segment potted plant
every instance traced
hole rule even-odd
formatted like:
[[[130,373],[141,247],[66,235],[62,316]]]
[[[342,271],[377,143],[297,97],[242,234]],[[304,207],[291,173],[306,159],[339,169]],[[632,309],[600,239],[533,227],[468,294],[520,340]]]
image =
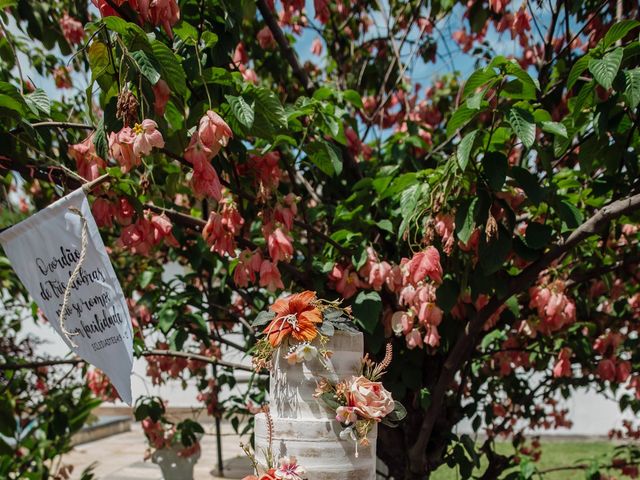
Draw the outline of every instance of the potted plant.
[[[165,404],[158,397],[142,397],[136,402],[135,417],[137,421],[141,421],[144,432],[149,444],[145,459],[149,458],[160,467],[165,480],[192,480],[194,467],[201,455],[200,439],[204,431],[202,426],[193,420],[187,419],[177,423],[170,421],[166,416]]]

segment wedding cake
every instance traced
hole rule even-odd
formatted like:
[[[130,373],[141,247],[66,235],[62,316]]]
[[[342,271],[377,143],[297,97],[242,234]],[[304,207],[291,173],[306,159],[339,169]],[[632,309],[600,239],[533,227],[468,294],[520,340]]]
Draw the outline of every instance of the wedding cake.
[[[295,347],[286,342],[281,343],[273,354],[270,378],[270,391],[269,414],[261,413],[255,416],[255,453],[258,464],[265,469],[269,462],[268,455],[272,454],[274,458],[295,457],[299,465],[304,465],[307,480],[372,480],[376,478],[376,425],[369,433],[366,445],[344,435],[344,428],[336,419],[336,411],[330,409],[319,399],[314,397],[318,383],[322,379],[333,381],[358,375],[363,354],[363,334],[337,330],[322,346],[317,339],[304,347],[298,354],[306,357],[302,362],[292,362],[290,355]],[[322,348],[332,353],[326,359],[316,353]]]

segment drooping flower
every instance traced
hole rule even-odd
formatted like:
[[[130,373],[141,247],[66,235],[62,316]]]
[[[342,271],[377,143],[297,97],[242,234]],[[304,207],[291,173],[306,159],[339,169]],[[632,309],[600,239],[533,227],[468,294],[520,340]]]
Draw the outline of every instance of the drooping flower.
[[[318,38],[317,38],[313,40],[311,47],[311,53],[314,55],[319,56],[322,54],[323,46],[322,41]]]
[[[70,67],[61,66],[53,69],[53,76],[56,87],[60,89],[67,89],[72,88],[73,84],[70,75]]]
[[[277,265],[268,260],[263,260],[261,265],[259,275],[260,275],[259,286],[267,288],[269,292],[274,292],[278,289],[284,289],[280,273]]]
[[[164,114],[166,106],[169,100],[171,95],[171,91],[167,83],[161,78],[152,88],[154,96],[154,111],[157,116],[162,117]]]
[[[438,251],[434,246],[429,246],[423,251],[418,253],[407,263],[410,279],[414,284],[424,281],[427,277],[437,283],[441,283],[443,271],[440,262],[440,256]]]
[[[91,207],[92,213],[96,222],[99,227],[113,227],[114,207],[110,202],[103,198],[97,198],[93,203]]]
[[[221,210],[211,212],[207,223],[203,229],[202,235],[205,240],[210,246],[212,251],[216,252],[221,255],[226,254],[233,255],[236,247],[235,237],[241,230],[244,220],[238,211],[235,203],[230,196],[220,201]]]
[[[130,127],[124,127],[118,132],[110,132],[109,137],[109,146],[111,155],[121,167],[121,170],[125,173],[137,166],[141,163],[140,157],[134,154],[133,146],[136,138],[136,135]]]
[[[324,24],[329,21],[330,13],[329,6],[330,4],[328,0],[314,0],[315,14],[315,18],[319,21]]]
[[[558,355],[558,360],[556,364],[553,369],[553,374],[554,378],[559,378],[566,377],[568,378],[572,376],[571,363],[570,359],[572,353],[571,349],[567,348],[562,348]]]
[[[270,257],[274,263],[281,261],[287,262],[291,260],[293,253],[293,246],[290,238],[283,232],[281,228],[276,228],[276,229],[267,234],[266,235],[268,249]]]
[[[310,342],[316,337],[318,333],[316,324],[322,323],[322,316],[320,311],[315,304],[316,296],[315,292],[310,291],[306,291],[276,300],[269,309],[277,315],[264,330],[270,344],[274,347],[279,346],[283,339],[290,336],[299,341],[304,342]]]
[[[93,141],[94,134],[93,133],[80,143],[71,145],[70,144],[68,151],[69,156],[73,158],[76,162],[77,171],[80,176],[89,181],[94,180],[100,176],[100,170],[106,168],[106,164],[104,160],[97,155]]]
[[[330,284],[334,286],[332,287],[346,299],[354,295],[361,286],[360,280],[356,272],[352,268],[351,266],[346,267],[336,264],[329,275]]]
[[[198,130],[200,141],[211,150],[213,156],[217,155],[220,149],[228,144],[229,139],[233,137],[233,133],[230,128],[222,118],[215,112],[209,109],[204,116],[200,119]]]
[[[163,148],[165,144],[162,135],[159,130],[157,130],[158,125],[155,121],[148,119],[144,119],[141,124],[135,123],[133,130],[136,136],[133,145],[133,152],[135,156],[139,157],[143,155],[148,155],[154,147],[159,148]]]
[[[81,22],[72,17],[66,12],[65,12],[63,16],[60,18],[59,23],[65,38],[70,45],[78,44],[82,43],[85,34],[83,26]]]
[[[269,49],[273,49],[276,45],[276,43],[272,33],[269,27],[265,26],[258,32],[256,37],[259,44],[261,48],[266,50]]]

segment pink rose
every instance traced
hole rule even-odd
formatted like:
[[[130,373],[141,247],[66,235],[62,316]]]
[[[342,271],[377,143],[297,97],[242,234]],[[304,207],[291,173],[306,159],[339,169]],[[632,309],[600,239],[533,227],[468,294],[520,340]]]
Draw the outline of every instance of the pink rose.
[[[363,376],[352,377],[347,394],[348,406],[353,407],[355,412],[362,418],[367,419],[374,420],[378,422],[394,410],[394,402],[392,398],[391,393],[384,388],[381,382],[374,382]]]

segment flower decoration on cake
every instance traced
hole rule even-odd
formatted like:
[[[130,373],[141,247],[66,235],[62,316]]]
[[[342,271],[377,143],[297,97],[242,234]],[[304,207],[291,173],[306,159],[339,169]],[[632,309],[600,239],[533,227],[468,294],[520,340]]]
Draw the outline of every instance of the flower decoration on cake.
[[[258,370],[265,368],[270,368],[272,358],[275,351],[284,345],[289,347],[284,354],[288,362],[292,364],[299,363],[317,358],[326,359],[330,357],[331,353],[326,347],[329,337],[333,336],[336,329],[353,332],[358,332],[351,324],[352,320],[350,308],[342,308],[339,302],[333,302],[317,298],[316,293],[312,291],[304,291],[277,300],[269,307],[268,311],[264,311],[259,314],[253,324],[254,328],[260,329],[259,338],[253,353],[254,367]]]
[[[367,446],[369,442],[367,436],[376,423],[383,423],[394,428],[406,415],[406,411],[400,402],[393,400],[391,393],[385,389],[380,379],[384,374],[392,359],[392,345],[388,342],[384,359],[379,363],[373,362],[367,355],[363,358],[360,373],[344,380],[336,382],[323,378],[318,383],[315,396],[320,399],[331,409],[335,411],[337,421],[344,427],[340,435],[343,440],[350,439],[363,446]]]
[[[306,471],[301,465],[299,465],[295,456],[285,456],[278,459],[277,466],[274,465],[273,444],[273,421],[270,414],[268,406],[264,405],[262,409],[268,420],[269,440],[268,451],[264,452],[267,463],[266,471],[257,475],[250,475],[246,476],[241,480],[307,480]],[[260,473],[261,469],[255,455],[247,445],[239,444],[252,463],[255,471]]]

